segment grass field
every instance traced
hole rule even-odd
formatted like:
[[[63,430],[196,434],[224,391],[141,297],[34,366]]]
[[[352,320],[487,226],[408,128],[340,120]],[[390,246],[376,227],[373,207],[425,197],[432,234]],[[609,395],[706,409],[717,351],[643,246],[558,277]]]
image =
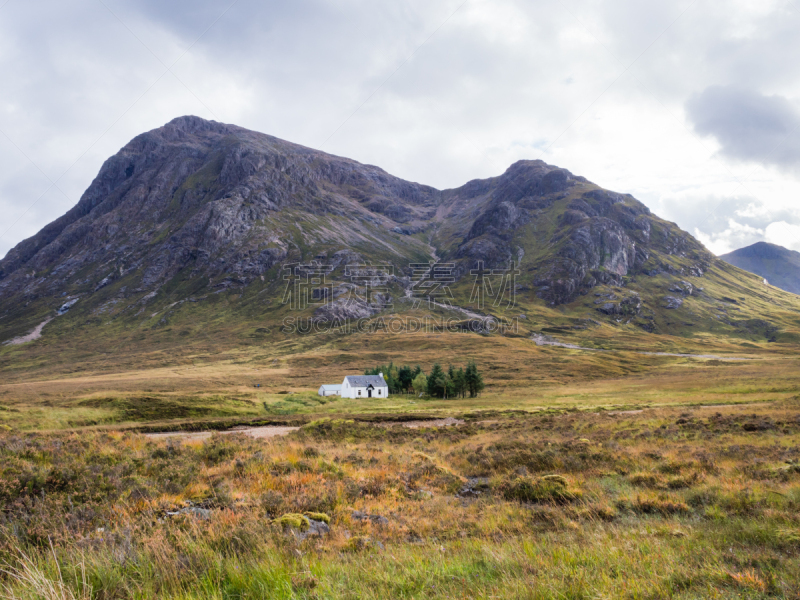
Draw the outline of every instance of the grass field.
[[[16,366],[6,353],[0,390],[0,552],[2,597],[15,598],[711,598],[800,598],[800,373],[794,348],[783,344],[648,336],[648,347],[637,345],[641,337],[600,333],[577,344],[613,351],[597,352],[536,345],[527,338],[464,334],[372,335],[274,342],[210,350],[201,345],[114,354],[90,354],[44,368],[36,365],[36,349],[25,351],[30,363]],[[475,359],[488,386],[477,399],[439,400],[400,394],[376,401],[317,397],[316,388],[378,364],[461,364]],[[209,441],[147,438],[141,430],[219,429],[242,424],[294,424],[301,428],[285,437],[257,440],[241,434],[214,435]],[[462,419],[457,427],[412,429],[376,423],[448,416]],[[714,355],[718,358],[645,355],[649,350]]]
[[[193,338],[175,348],[160,349],[148,347],[116,353],[97,352],[61,365],[57,360],[46,367],[16,364],[6,349],[0,384],[0,425],[22,431],[96,427],[217,422],[294,418],[306,421],[321,416],[415,413],[447,416],[479,410],[613,409],[655,406],[743,403],[782,400],[797,393],[797,357],[791,344],[732,342],[725,338],[687,339],[664,336],[603,335],[603,330],[571,342],[609,349],[604,352],[537,346],[529,338],[452,333],[391,335],[383,332],[330,339],[326,335],[212,351],[200,345],[206,338]],[[365,368],[387,363],[419,365],[428,372],[434,362],[461,365],[475,359],[488,386],[480,398],[442,401],[396,395],[384,400],[347,400],[317,397],[316,390],[322,383],[340,383],[344,375],[363,373]],[[654,351],[714,355],[717,359],[641,354]],[[48,349],[25,349],[28,358]]]
[[[317,420],[285,438],[257,440],[241,435],[218,436],[205,443],[153,440],[128,432],[5,434],[0,441],[4,506],[0,555],[7,566],[5,597],[36,598],[707,598],[796,598],[800,583],[800,451],[800,404],[796,398],[749,406],[648,409],[640,412],[552,412],[534,415],[500,413],[449,428],[429,429],[384,428],[345,420]],[[329,533],[304,537],[305,515],[329,521]]]

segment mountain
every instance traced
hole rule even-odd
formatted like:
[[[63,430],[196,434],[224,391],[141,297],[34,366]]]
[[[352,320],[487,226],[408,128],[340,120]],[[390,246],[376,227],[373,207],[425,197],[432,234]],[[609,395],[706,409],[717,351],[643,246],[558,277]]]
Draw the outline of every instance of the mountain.
[[[772,285],[795,294],[800,294],[800,252],[792,251],[781,246],[764,242],[759,242],[750,246],[720,256],[721,259],[744,270],[754,273],[766,279]]]
[[[185,116],[138,136],[107,161],[75,207],[11,250],[0,262],[0,341],[26,334],[49,318],[59,316],[43,330],[87,336],[119,323],[149,331],[181,319],[187,326],[226,320],[243,331],[287,317],[285,265],[294,265],[311,281],[315,265],[325,265],[335,286],[310,292],[332,303],[305,306],[303,314],[317,320],[372,317],[380,313],[405,313],[420,308],[413,264],[436,262],[451,264],[441,285],[454,305],[474,309],[475,268],[496,273],[513,263],[519,274],[514,281],[515,304],[483,308],[497,314],[527,314],[530,329],[558,322],[585,328],[587,323],[650,333],[689,335],[704,331],[757,339],[775,338],[798,306],[794,298],[763,285],[763,281],[716,258],[688,233],[658,217],[631,195],[608,191],[568,171],[539,161],[518,161],[497,177],[469,182],[456,189],[441,190],[396,178],[379,168],[304,147],[244,128]],[[370,303],[357,297],[351,265],[365,265],[360,275],[381,289]],[[231,301],[224,313],[215,304],[221,296]]]

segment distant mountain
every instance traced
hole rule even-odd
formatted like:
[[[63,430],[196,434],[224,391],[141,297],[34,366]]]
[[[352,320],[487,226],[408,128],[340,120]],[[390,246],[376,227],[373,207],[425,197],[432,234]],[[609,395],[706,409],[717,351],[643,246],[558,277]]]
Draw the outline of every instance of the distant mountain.
[[[322,320],[369,318],[383,312],[402,313],[416,308],[413,264],[441,261],[452,265],[444,276],[452,289],[452,304],[473,308],[475,272],[496,272],[515,264],[516,311],[542,323],[574,319],[576,328],[601,321],[613,327],[683,335],[703,331],[771,338],[787,312],[776,307],[796,309],[794,298],[763,285],[762,281],[719,260],[689,233],[655,215],[631,195],[604,190],[584,178],[538,160],[519,160],[500,175],[444,191],[400,179],[380,169],[238,127],[188,116],[138,136],[107,161],[75,207],[11,250],[0,262],[0,341],[26,334],[49,317],[57,317],[43,332],[81,332],[116,324],[154,331],[176,319],[197,325],[208,319],[242,328],[277,322],[286,315],[287,264],[299,265],[311,281],[313,264],[326,266],[337,286],[320,297],[333,299],[332,305],[307,309],[309,317]],[[353,302],[354,284],[347,265],[389,265],[390,278],[380,281],[378,303]],[[231,300],[222,311],[219,299]],[[773,271],[764,275],[777,284]]]
[[[730,253],[720,256],[721,259],[735,266],[763,277],[772,285],[795,294],[800,294],[800,252],[787,249],[781,246],[764,242],[759,242],[750,246],[736,250]]]

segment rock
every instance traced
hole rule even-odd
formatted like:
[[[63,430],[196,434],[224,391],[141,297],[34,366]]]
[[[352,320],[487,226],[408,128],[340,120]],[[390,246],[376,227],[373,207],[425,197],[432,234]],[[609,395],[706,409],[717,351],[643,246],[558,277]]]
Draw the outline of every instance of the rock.
[[[595,309],[598,311],[608,315],[620,315],[635,316],[640,314],[641,310],[641,300],[638,294],[633,294],[623,298],[618,302],[606,302]]]
[[[694,290],[694,286],[690,283],[685,281],[681,281],[670,286],[669,291],[680,294],[684,296],[688,296],[692,295]]]
[[[95,292],[110,284],[113,280],[113,272],[112,274],[104,278],[95,286],[94,291]]]
[[[288,513],[272,520],[272,523],[281,526],[292,534],[298,541],[302,541],[310,537],[320,537],[326,535],[330,532],[330,525],[324,520],[317,520],[306,515],[313,515],[329,520],[331,519],[323,513],[309,513],[305,514],[293,513]]]
[[[671,309],[676,309],[680,308],[683,304],[683,299],[673,296],[665,296],[664,301],[664,308]]]
[[[202,519],[207,520],[211,518],[212,512],[211,510],[198,507],[186,507],[176,511],[166,511],[165,516],[168,517],[173,517],[183,515],[188,515]]]
[[[322,322],[343,322],[349,320],[355,320],[368,318],[380,312],[379,308],[370,305],[362,300],[350,298],[343,298],[328,303],[322,306],[315,311],[314,316],[315,320]]]
[[[296,533],[297,540],[303,541],[309,537],[321,537],[330,533],[330,526],[326,523],[322,521],[317,521],[309,518],[309,526],[307,530]]]
[[[78,302],[79,298],[74,298],[64,303],[57,311],[57,315],[61,315],[65,314],[68,310]]]
[[[370,515],[360,511],[353,511],[351,518],[358,521],[369,521],[375,525],[384,526],[388,525],[389,521],[386,517],[378,515]]]
[[[604,304],[596,309],[596,310],[601,312],[605,314],[612,315],[620,314],[621,312],[619,304],[615,303],[604,303]]]
[[[484,477],[475,477],[471,478],[468,478],[467,482],[458,494],[458,496],[465,498],[476,497],[490,491],[489,479]]]
[[[182,513],[191,515],[205,520],[210,519],[211,515],[211,510],[203,508],[197,507],[188,507],[181,510]]]

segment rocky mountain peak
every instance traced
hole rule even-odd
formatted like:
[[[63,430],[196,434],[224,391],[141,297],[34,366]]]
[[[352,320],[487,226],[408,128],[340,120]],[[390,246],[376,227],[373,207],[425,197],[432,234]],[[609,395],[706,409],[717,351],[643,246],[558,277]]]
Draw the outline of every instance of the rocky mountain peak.
[[[396,284],[410,285],[410,264],[437,259],[453,262],[456,281],[466,277],[479,262],[489,269],[503,269],[513,263],[522,274],[519,289],[549,306],[573,303],[599,286],[625,287],[636,276],[702,277],[715,260],[691,235],[658,218],[632,196],[604,190],[569,171],[538,160],[518,160],[501,175],[444,191],[392,176],[384,170],[234,126],[186,115],[138,136],[107,160],[75,207],[11,250],[0,262],[0,311],[31,303],[58,308],[65,297],[128,307],[135,314],[163,289],[191,289],[193,295],[279,283],[281,265],[348,256],[348,261],[393,264]]]

